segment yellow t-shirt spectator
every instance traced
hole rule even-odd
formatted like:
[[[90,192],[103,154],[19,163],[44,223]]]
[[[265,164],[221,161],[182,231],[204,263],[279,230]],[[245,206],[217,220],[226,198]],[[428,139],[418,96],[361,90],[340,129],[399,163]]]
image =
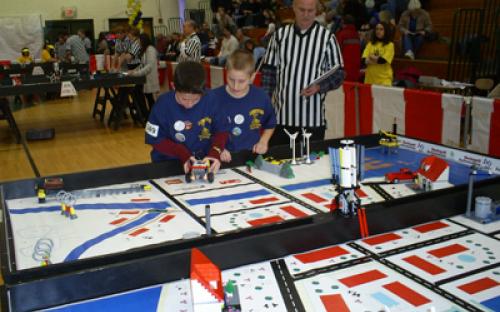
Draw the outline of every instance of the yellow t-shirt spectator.
[[[41,58],[42,62],[48,62],[52,60],[52,58],[48,50],[47,49],[43,49],[41,53]]]
[[[31,56],[21,56],[17,58],[17,62],[20,64],[28,64],[33,62],[33,60]]]
[[[369,55],[374,54],[379,56],[386,60],[386,63],[382,64],[368,64],[366,69],[365,78],[365,83],[370,84],[374,84],[391,86],[393,79],[393,71],[391,65],[392,61],[394,57],[394,44],[390,42],[384,45],[383,42],[377,41],[379,42],[373,43],[370,41],[365,48],[362,57],[365,59],[369,57]]]

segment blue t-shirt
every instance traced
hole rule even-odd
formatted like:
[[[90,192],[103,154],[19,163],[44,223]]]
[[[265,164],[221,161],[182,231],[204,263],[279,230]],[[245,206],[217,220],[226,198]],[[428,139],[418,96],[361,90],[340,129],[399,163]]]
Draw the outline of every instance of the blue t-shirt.
[[[228,130],[225,116],[219,108],[218,103],[212,100],[213,97],[209,94],[202,97],[194,107],[187,109],[176,102],[174,90],[165,94],[161,95],[153,107],[146,126],[146,132],[145,139],[146,143],[152,145],[157,144],[168,138],[176,143],[185,145],[192,155],[200,159],[206,156],[211,146],[211,139],[214,134]],[[151,153],[152,162],[156,162],[175,158],[161,153],[153,149]]]
[[[229,131],[230,137],[225,148],[231,152],[237,152],[243,150],[252,150],[253,146],[260,140],[261,130],[275,128],[276,124],[276,116],[269,97],[263,90],[251,85],[248,94],[242,98],[233,98],[226,90],[226,86],[222,86],[213,90],[214,100],[220,103],[229,124]]]

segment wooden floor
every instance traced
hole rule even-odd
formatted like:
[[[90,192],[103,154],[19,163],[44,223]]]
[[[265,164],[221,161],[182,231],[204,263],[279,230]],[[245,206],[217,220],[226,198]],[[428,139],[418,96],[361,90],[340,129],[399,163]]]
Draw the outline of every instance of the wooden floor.
[[[36,102],[32,105],[13,105],[14,115],[22,134],[32,128],[55,128],[55,139],[40,141],[26,141],[26,150],[22,144],[17,144],[5,120],[0,120],[0,182],[30,178],[35,178],[35,172],[29,162],[28,153],[31,154],[34,164],[42,176],[52,175],[117,167],[150,162],[150,147],[144,143],[144,129],[139,126],[134,126],[130,119],[124,120],[120,129],[116,130],[107,127],[106,123],[92,118],[92,112],[95,95],[95,90],[90,91],[81,91],[77,97]]]

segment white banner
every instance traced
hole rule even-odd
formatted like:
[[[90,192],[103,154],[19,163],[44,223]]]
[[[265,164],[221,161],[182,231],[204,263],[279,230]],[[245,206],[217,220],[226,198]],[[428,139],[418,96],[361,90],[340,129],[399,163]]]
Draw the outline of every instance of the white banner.
[[[424,142],[404,137],[398,136],[398,141],[401,148],[418,152],[437,156],[445,159],[449,159],[468,166],[476,166],[482,170],[489,171],[494,174],[500,174],[500,159],[476,154],[461,150]]]
[[[42,47],[43,49],[43,31],[40,15],[24,15],[26,16],[8,17],[0,17],[0,60],[9,60],[13,61],[21,56],[21,50],[25,47],[29,48],[31,56],[34,60],[40,58]]]

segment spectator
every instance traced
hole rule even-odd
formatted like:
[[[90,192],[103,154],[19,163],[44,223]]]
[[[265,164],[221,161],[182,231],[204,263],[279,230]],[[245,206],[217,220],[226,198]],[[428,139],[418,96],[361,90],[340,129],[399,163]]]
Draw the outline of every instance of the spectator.
[[[232,18],[228,15],[223,7],[219,7],[215,16],[216,27],[215,28],[215,35],[219,37],[223,35],[223,29],[228,28],[226,29],[230,29],[233,33],[236,29],[236,26]]]
[[[353,17],[349,15],[345,15],[343,19],[343,25],[340,31],[335,34],[341,49],[344,61],[344,69],[346,73],[345,81],[358,81],[359,77],[361,62],[361,51],[360,38],[358,33],[356,30]]]
[[[185,39],[180,45],[180,53],[178,59],[179,62],[187,61],[191,61],[200,62],[201,58],[201,43],[199,38],[196,34],[195,29],[196,31],[196,23],[192,20],[185,20],[183,28]]]
[[[167,50],[169,44],[169,40],[166,35],[159,33],[156,37],[156,50],[158,54],[158,58],[164,61]]]
[[[84,31],[82,40],[84,44],[86,51],[89,54],[91,54],[92,48],[92,43],[90,38],[89,37],[89,31]]]
[[[209,35],[208,37],[209,26],[207,23],[203,23],[201,28],[197,29],[197,31],[196,32],[200,40],[201,46],[201,54],[205,56],[208,50]]]
[[[229,30],[230,29],[225,29],[223,30],[224,36],[222,40],[221,47],[221,48],[217,58],[216,57],[212,64],[217,65],[224,66],[227,58],[228,57],[234,52],[238,49],[239,43],[235,36],[233,36]]]
[[[110,51],[108,43],[106,37],[106,33],[104,32],[102,32],[99,34],[97,47],[96,52],[96,54],[100,54],[109,55],[110,53]]]
[[[393,74],[391,65],[394,55],[394,45],[392,41],[392,34],[390,26],[386,22],[381,22],[375,26],[375,30],[373,33],[371,41],[367,45],[363,53],[362,60],[367,66],[365,77],[365,83],[392,86]]]
[[[403,51],[405,51],[405,56],[411,59],[415,59],[418,51],[423,43],[426,33],[430,33],[432,30],[432,23],[429,15],[425,10],[421,9],[421,5],[419,0],[410,0],[408,4],[408,8],[401,16],[399,23],[399,28],[403,36]]]
[[[83,40],[85,37],[85,31],[81,28],[76,34],[69,37],[66,42],[66,51],[68,59],[71,59],[75,63],[83,64],[89,62],[89,56],[86,50],[84,41]]]
[[[166,60],[169,61],[176,61],[180,53],[180,47],[181,35],[175,32],[171,34],[171,39],[167,47],[166,54]]]
[[[17,63],[22,64],[28,64],[33,62],[33,59],[30,54],[30,50],[26,47],[23,47],[21,51],[21,56],[16,59]]]
[[[141,65],[137,68],[129,72],[132,76],[146,76],[146,81],[143,88],[143,91],[148,103],[150,112],[155,102],[159,95],[160,91],[160,87],[158,74],[157,53],[156,49],[152,44],[150,39],[148,35],[143,33],[139,37],[141,48]]]
[[[207,52],[206,56],[215,56],[215,53],[217,49],[218,41],[217,37],[216,37],[214,32],[210,30],[208,33],[209,37],[209,40]]]
[[[252,39],[248,39],[245,43],[244,51],[245,50],[246,50],[252,53],[256,68],[258,68],[261,62],[263,57],[265,56],[266,50],[265,48],[260,46],[256,46]]]
[[[362,25],[367,24],[368,22],[368,17],[365,5],[358,0],[341,0],[338,9],[337,13],[343,16],[348,15],[354,16],[355,20],[356,29],[360,29]]]
[[[44,45],[44,47],[41,53],[41,58],[42,62],[56,62],[57,60],[55,56],[55,48],[53,45],[49,44],[46,42]]]
[[[244,49],[245,45],[245,42],[250,38],[244,34],[242,29],[240,28],[238,28],[235,34],[235,36],[239,43],[238,49]]]
[[[57,59],[62,62],[63,62],[67,61],[66,54],[66,43],[68,36],[68,34],[64,32],[63,32],[58,35],[58,40],[55,44],[56,54]]]
[[[126,63],[122,61],[122,65],[120,67],[118,66],[119,60],[122,54],[126,53],[131,43],[127,36],[128,28],[120,26],[113,31],[116,37],[115,44],[115,51],[112,62],[112,69],[115,71],[127,71]]]

